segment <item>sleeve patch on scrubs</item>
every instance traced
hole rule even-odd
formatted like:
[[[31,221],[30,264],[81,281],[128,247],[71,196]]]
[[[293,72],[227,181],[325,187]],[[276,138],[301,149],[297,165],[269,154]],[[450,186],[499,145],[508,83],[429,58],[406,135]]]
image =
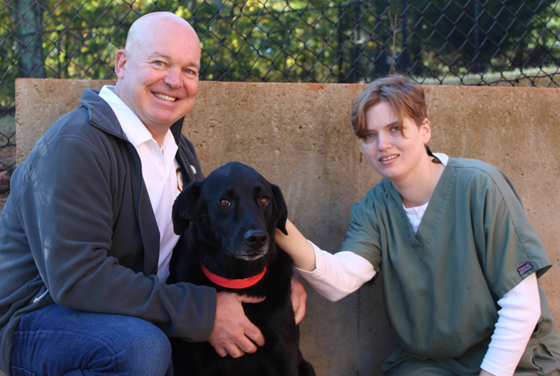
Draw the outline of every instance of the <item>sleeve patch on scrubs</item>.
[[[528,262],[527,263],[517,269],[520,275],[521,276],[527,272],[533,269],[532,265]]]

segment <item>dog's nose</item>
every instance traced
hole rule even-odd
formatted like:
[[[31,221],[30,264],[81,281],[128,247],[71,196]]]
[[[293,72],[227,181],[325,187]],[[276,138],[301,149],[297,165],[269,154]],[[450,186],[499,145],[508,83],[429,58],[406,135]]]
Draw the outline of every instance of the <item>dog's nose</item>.
[[[248,230],[245,235],[245,239],[246,243],[250,245],[252,248],[256,249],[260,248],[266,244],[268,238],[267,234],[260,230]]]

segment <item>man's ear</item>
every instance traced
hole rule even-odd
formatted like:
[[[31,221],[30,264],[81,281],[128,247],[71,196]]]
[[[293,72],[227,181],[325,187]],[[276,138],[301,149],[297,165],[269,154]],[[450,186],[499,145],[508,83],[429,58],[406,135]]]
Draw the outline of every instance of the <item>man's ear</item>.
[[[271,184],[272,191],[274,196],[275,208],[275,212],[274,214],[277,219],[277,223],[276,227],[281,230],[284,234],[288,235],[286,228],[286,222],[288,217],[288,213],[287,206],[284,199],[280,189],[278,186]]]
[[[115,57],[115,72],[117,76],[118,79],[123,79],[125,73],[127,60],[128,56],[126,50],[122,49],[116,52]]]
[[[200,197],[201,187],[201,183],[197,181],[190,183],[186,188],[185,187],[176,199],[173,205],[172,212],[172,217],[174,232],[178,235],[183,234],[187,229],[190,223],[196,216],[196,208]]]

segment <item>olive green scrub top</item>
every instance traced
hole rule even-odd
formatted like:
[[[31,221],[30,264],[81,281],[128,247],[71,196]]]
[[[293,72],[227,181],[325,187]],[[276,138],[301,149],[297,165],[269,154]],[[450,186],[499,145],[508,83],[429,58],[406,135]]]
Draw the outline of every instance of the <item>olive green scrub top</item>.
[[[382,276],[385,306],[388,319],[400,342],[384,362],[384,372],[408,358],[433,359],[444,368],[461,375],[478,374],[498,317],[497,301],[526,277],[536,272],[538,278],[551,267],[551,262],[524,210],[520,197],[507,176],[497,168],[477,160],[450,158],[448,163],[435,189],[415,236],[412,230],[400,197],[390,180],[385,178],[368,192],[361,202],[352,206],[352,213],[346,239],[339,251],[351,251],[367,259]],[[529,344],[545,353],[541,365],[534,365],[533,350],[519,363],[529,370],[556,369],[560,355],[560,341],[547,305],[546,297],[541,293],[542,316],[540,322],[546,331],[531,339]]]

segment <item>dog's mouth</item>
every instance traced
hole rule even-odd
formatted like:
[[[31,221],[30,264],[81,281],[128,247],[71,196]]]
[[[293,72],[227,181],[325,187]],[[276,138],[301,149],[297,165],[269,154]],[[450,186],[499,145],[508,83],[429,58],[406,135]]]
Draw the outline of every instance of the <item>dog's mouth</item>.
[[[254,261],[264,257],[264,254],[253,254],[249,255],[241,254],[242,255],[237,254],[232,256],[236,257],[235,258],[246,261]]]
[[[268,246],[266,245],[256,250],[251,248],[250,249],[242,250],[237,249],[233,251],[229,249],[225,248],[225,253],[231,257],[237,259],[245,261],[253,261],[258,260],[264,257],[268,252]]]

